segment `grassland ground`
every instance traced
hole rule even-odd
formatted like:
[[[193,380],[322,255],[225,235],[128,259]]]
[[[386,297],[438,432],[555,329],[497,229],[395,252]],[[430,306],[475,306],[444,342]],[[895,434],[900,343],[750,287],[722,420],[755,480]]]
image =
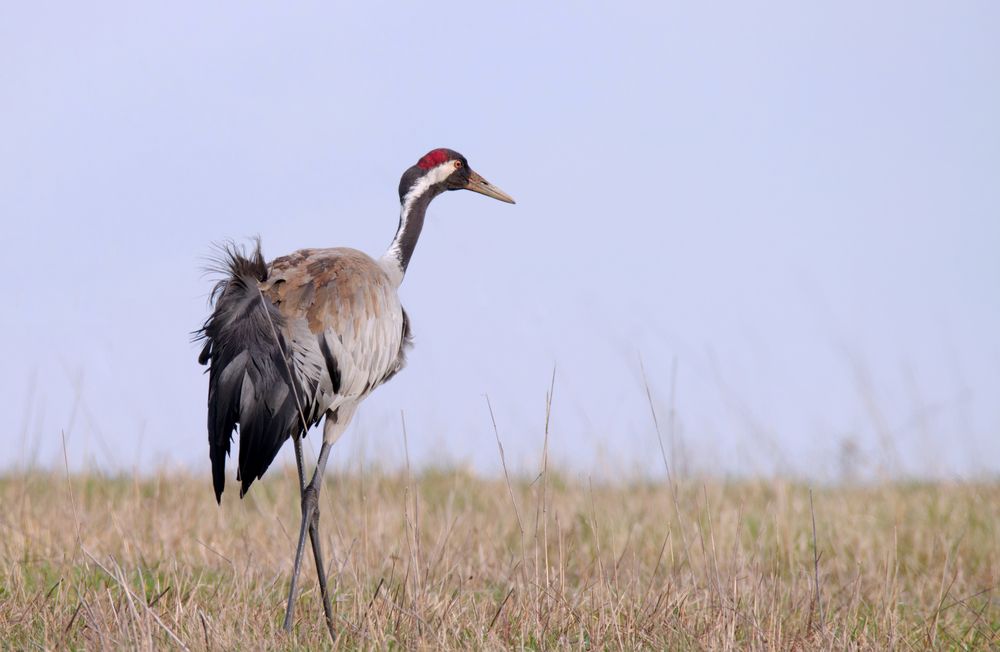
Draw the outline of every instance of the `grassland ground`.
[[[812,488],[792,481],[705,481],[592,483],[585,477],[551,473],[534,478],[484,479],[459,470],[424,471],[415,475],[371,470],[327,477],[321,499],[321,532],[334,588],[339,648],[498,649],[502,648],[653,649],[1000,649],[1000,483],[887,484]],[[310,556],[306,560],[294,632],[285,636],[281,624],[300,509],[294,469],[277,469],[240,501],[231,487],[217,507],[207,477],[176,472],[147,477],[47,472],[10,473],[0,478],[0,635],[5,648],[250,649],[309,649],[330,647]]]

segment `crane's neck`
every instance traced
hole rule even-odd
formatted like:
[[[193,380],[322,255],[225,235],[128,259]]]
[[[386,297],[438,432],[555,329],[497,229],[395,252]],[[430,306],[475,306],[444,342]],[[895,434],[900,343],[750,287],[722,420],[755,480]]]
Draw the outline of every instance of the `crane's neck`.
[[[397,287],[401,284],[423,227],[427,209],[431,201],[445,189],[442,183],[447,173],[444,165],[421,177],[401,198],[401,206],[399,224],[394,238],[382,259],[382,264]]]
[[[394,238],[383,257],[383,263],[390,273],[391,278],[397,286],[401,283],[406,271],[423,227],[427,208],[433,198],[437,193],[429,189],[416,196],[407,195],[402,202],[398,228]]]

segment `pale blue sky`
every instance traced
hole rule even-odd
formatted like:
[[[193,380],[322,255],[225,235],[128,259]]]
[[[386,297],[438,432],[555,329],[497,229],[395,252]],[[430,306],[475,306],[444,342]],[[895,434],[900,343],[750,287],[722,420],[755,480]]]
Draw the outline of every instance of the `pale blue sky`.
[[[8,3],[0,13],[0,271],[5,282],[0,466],[61,462],[61,430],[73,460],[109,467],[185,464],[208,473],[204,423],[205,381],[188,334],[205,318],[210,281],[200,273],[211,242],[260,234],[269,258],[306,246],[352,246],[379,255],[394,234],[399,174],[430,148],[444,145],[465,153],[472,166],[518,199],[513,207],[469,193],[450,193],[435,202],[402,291],[417,341],[407,370],[368,400],[333,461],[402,459],[399,412],[406,414],[411,455],[417,462],[457,462],[494,472],[499,464],[484,395],[491,397],[509,460],[523,468],[539,460],[548,377],[557,364],[551,455],[561,464],[588,473],[661,468],[639,368],[642,357],[662,420],[666,422],[672,363],[677,360],[676,411],[689,467],[717,473],[787,471],[836,477],[842,441],[855,440],[864,472],[890,462],[906,473],[999,472],[1000,459],[1000,4],[980,3],[450,3],[66,3]]]

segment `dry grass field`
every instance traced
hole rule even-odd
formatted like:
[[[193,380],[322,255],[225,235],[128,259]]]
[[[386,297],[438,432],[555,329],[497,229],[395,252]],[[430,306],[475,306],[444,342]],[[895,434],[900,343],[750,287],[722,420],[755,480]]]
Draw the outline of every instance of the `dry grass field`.
[[[455,469],[416,474],[373,472],[329,476],[323,492],[321,528],[335,589],[340,648],[506,649],[1000,649],[1000,484],[896,484],[814,489],[781,480],[736,482],[684,480],[672,491],[668,483],[625,482],[609,485],[552,473],[535,478],[483,479]],[[330,647],[309,554],[293,634],[287,637],[280,629],[298,519],[294,469],[275,470],[241,502],[231,484],[220,509],[214,502],[208,476],[178,473],[146,478],[42,473],[9,474],[0,480],[0,640],[11,649],[312,649]]]

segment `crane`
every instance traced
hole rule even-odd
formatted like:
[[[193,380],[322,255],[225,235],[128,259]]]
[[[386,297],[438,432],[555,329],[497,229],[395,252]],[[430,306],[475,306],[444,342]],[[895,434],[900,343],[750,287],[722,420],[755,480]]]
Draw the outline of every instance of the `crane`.
[[[359,404],[377,387],[390,379],[404,366],[411,340],[410,323],[398,295],[431,201],[445,191],[466,189],[512,204],[515,200],[471,169],[465,157],[455,151],[440,147],[429,152],[403,173],[399,186],[400,216],[395,236],[384,255],[377,259],[352,248],[303,249],[266,263],[258,240],[252,253],[232,245],[225,247],[218,265],[224,276],[212,292],[213,311],[197,335],[204,343],[198,362],[208,366],[208,437],[215,496],[220,504],[225,485],[225,466],[237,425],[239,436],[237,472],[241,498],[264,473],[288,438],[293,441],[301,498],[301,521],[283,627],[290,632],[306,534],[310,539],[330,637],[336,638],[318,530],[320,486],[331,447],[346,430]],[[324,423],[322,444],[311,480],[307,484],[301,440],[321,419]]]

